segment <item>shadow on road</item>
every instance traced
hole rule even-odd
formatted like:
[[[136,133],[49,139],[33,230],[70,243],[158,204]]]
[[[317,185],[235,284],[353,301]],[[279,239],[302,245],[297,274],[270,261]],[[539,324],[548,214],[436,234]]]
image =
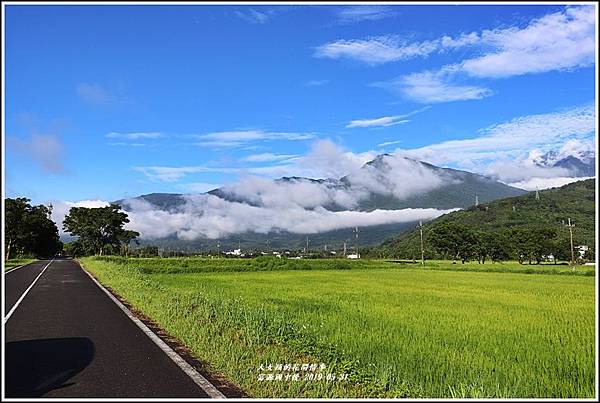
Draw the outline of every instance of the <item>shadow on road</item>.
[[[95,350],[93,342],[89,338],[77,337],[71,338],[58,338],[29,340],[5,343],[6,397],[40,397],[52,390],[66,387],[74,383],[67,383],[71,378],[89,365],[94,356]]]

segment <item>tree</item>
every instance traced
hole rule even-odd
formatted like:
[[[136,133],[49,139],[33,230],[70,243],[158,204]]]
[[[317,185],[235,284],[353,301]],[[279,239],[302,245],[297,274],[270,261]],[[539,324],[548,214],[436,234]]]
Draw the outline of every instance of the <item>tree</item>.
[[[106,207],[96,208],[74,207],[70,209],[63,222],[63,226],[64,230],[74,235],[79,237],[79,241],[86,254],[90,253],[101,255],[105,252],[107,247],[120,248],[123,244],[128,245],[131,241],[139,236],[138,232],[124,229],[123,225],[130,222],[126,213],[120,210],[120,206],[116,204],[112,204]]]
[[[59,238],[57,225],[50,219],[52,208],[42,205],[32,206],[29,199],[25,198],[12,199],[8,198],[5,201],[5,236],[6,260],[9,260],[14,251],[20,254],[32,254],[36,256],[51,256],[62,250],[62,244]]]
[[[469,260],[476,255],[476,251],[475,247],[477,242],[475,233],[470,229],[463,225],[449,222],[436,225],[431,231],[429,238],[432,245],[437,251],[445,257],[450,255],[454,261],[460,257],[462,263]]]

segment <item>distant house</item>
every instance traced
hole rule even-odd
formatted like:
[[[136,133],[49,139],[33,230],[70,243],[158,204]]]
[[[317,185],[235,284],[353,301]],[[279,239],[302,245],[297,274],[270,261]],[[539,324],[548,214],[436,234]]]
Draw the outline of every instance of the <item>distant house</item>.
[[[581,246],[576,246],[575,249],[579,251],[580,257],[582,258],[589,249],[590,248],[586,245],[579,245]]]
[[[356,254],[351,254],[347,255],[347,258],[350,259],[356,259],[360,258],[360,255]]]
[[[239,256],[241,256],[241,249],[234,249],[233,251],[229,251],[225,252],[226,255]]]

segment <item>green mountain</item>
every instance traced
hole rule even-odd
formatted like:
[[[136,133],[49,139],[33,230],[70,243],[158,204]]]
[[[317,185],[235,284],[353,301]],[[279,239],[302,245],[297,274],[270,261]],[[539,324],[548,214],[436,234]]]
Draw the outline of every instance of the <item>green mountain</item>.
[[[536,192],[530,192],[521,196],[502,199],[469,207],[465,209],[444,215],[423,225],[424,241],[426,254],[434,257],[434,252],[427,242],[427,237],[432,227],[445,222],[451,222],[467,226],[473,229],[493,233],[503,231],[510,228],[528,227],[542,225],[554,228],[558,231],[560,237],[565,238],[569,236],[567,227],[568,219],[573,223],[574,245],[586,245],[591,247],[595,246],[595,179],[588,179],[566,185],[562,187],[549,189],[538,192],[540,198],[536,198]],[[417,228],[388,240],[372,251],[379,255],[409,258],[420,256],[420,232]]]
[[[526,192],[484,176],[465,171],[443,168],[412,159],[382,154],[355,172],[342,178],[314,179],[299,177],[285,177],[274,180],[273,184],[304,184],[318,185],[328,193],[340,191],[358,198],[358,205],[351,209],[357,211],[394,210],[409,208],[430,208],[441,209],[464,208],[474,204],[476,198],[483,203],[506,197],[520,195]],[[219,239],[221,249],[231,249],[239,244],[246,249],[265,249],[268,239],[270,247],[281,249],[302,249],[306,242],[306,235],[281,231],[268,234],[246,232]],[[134,198],[116,201],[126,212],[135,209],[135,200],[142,200],[151,204],[154,209],[172,212],[185,210],[186,194],[151,193]],[[374,246],[395,235],[414,227],[415,222],[360,227],[360,245]],[[325,246],[341,250],[345,241],[348,247],[354,244],[353,227],[309,235],[309,249],[324,250]],[[165,238],[145,241],[141,243],[157,245],[170,250],[217,250],[217,240],[202,238],[185,241],[173,236]],[[261,206],[260,198],[248,197],[247,193],[238,195],[235,186],[215,189],[206,193],[228,201]],[[342,211],[350,209],[329,200],[320,206],[330,211]],[[435,185],[427,187],[427,181],[434,181]]]

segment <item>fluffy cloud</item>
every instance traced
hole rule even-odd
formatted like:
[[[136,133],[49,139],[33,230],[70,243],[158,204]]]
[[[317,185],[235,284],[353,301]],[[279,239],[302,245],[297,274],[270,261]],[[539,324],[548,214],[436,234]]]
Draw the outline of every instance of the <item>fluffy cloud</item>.
[[[522,29],[515,27],[485,31],[480,34],[481,43],[496,48],[491,52],[476,58],[466,60],[461,63],[462,69],[471,76],[482,77],[500,78],[532,73],[538,73],[555,70],[566,70],[579,67],[591,66],[594,62],[596,45],[595,41],[596,9],[592,6],[568,7],[562,11],[550,14],[530,22],[528,26]]]
[[[345,150],[340,146],[329,140],[317,140],[312,145],[307,155],[298,160],[297,164],[301,171],[307,176],[316,177],[339,178],[357,170],[366,163],[376,157],[377,153],[373,151],[369,151],[362,153],[355,153]]]
[[[564,70],[592,65],[595,58],[595,41],[596,9],[592,6],[566,7],[561,11],[533,20],[524,28],[514,26],[461,34],[454,38],[446,35],[436,39],[410,43],[396,36],[382,36],[364,39],[339,40],[322,45],[317,48],[314,56],[333,59],[346,58],[357,60],[372,65],[399,61],[417,57],[425,57],[435,52],[444,52],[467,46],[480,48],[484,55],[462,61],[452,67],[475,77],[496,78],[558,70]]]

